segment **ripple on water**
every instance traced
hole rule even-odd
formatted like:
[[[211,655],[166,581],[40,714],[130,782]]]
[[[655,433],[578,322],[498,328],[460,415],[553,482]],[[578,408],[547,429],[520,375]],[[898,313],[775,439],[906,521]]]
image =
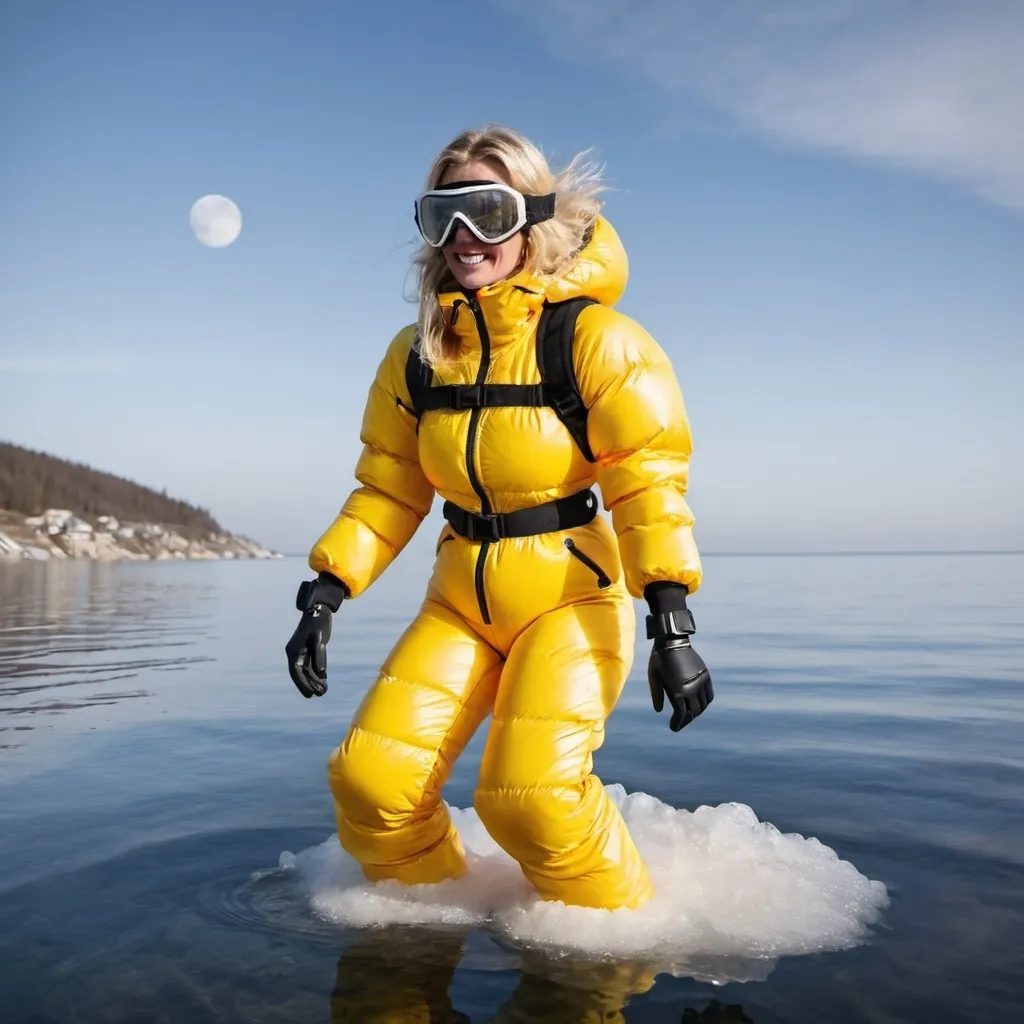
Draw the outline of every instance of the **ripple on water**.
[[[209,586],[142,586],[122,574],[95,571],[89,566],[30,567],[8,566],[0,577],[0,727],[40,716],[53,716],[97,706],[108,707],[156,694],[156,688],[143,684],[151,673],[184,672],[215,659],[199,646],[210,636],[214,624],[201,605],[210,592]]]

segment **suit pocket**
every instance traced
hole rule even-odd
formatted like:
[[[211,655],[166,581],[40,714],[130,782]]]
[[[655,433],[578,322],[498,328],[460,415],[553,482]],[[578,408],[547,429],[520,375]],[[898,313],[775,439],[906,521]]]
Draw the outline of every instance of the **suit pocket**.
[[[611,586],[611,581],[609,577],[597,563],[578,548],[575,543],[571,538],[565,538],[564,545],[569,551],[569,553],[589,569],[595,575],[598,588],[603,589]]]

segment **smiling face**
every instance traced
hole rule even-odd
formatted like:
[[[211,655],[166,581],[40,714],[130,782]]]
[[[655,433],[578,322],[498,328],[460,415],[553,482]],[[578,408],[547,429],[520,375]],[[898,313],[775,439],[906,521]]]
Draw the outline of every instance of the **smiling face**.
[[[448,266],[459,285],[468,291],[474,291],[508,277],[518,268],[526,244],[524,234],[520,232],[498,245],[484,243],[475,237],[464,224],[458,223],[457,228],[442,250]],[[450,167],[443,175],[439,184],[446,184],[459,180],[485,180],[499,181],[512,185],[502,166],[489,160],[481,160]]]

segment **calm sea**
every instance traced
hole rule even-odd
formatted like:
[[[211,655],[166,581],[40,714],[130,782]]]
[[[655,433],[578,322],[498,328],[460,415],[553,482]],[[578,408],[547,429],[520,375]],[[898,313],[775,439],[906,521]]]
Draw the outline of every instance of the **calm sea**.
[[[235,1021],[391,1021],[986,1022],[1024,1019],[1024,556],[1011,555],[707,556],[707,584],[695,602],[698,648],[712,669],[717,698],[703,718],[676,735],[651,708],[644,674],[648,644],[640,638],[635,671],[595,760],[656,875],[657,899],[643,912],[616,914],[538,905],[472,815],[472,790],[487,722],[456,767],[445,796],[466,836],[472,870],[466,880],[430,893],[368,887],[335,844],[324,764],[382,658],[417,607],[424,577],[396,568],[367,596],[342,608],[330,647],[330,693],[320,701],[303,701],[285,673],[283,646],[295,623],[294,591],[307,572],[302,559],[237,563],[0,565],[0,1017],[8,1022]]]

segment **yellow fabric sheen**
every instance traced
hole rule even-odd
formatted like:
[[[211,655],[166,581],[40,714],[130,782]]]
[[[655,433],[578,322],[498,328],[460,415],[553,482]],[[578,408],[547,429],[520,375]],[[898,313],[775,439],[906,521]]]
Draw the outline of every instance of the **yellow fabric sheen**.
[[[698,589],[702,571],[686,495],[692,440],[682,394],[667,355],[641,326],[613,308],[626,287],[627,256],[611,225],[602,218],[572,271],[554,282],[521,274],[476,293],[489,338],[486,350],[473,313],[461,292],[439,296],[448,320],[462,341],[464,357],[436,383],[473,383],[486,355],[488,383],[537,384],[536,329],[543,303],[587,294],[602,303],[585,309],[578,320],[574,357],[595,463],[587,462],[551,408],[488,408],[479,411],[472,466],[494,512],[514,511],[597,485],[609,515],[577,529],[483,545],[467,541],[445,524],[438,539],[437,559],[420,612],[393,649],[328,765],[340,840],[372,878],[397,878],[413,884],[458,876],[464,869],[463,850],[439,795],[455,759],[484,717],[493,714],[474,804],[486,826],[545,898],[598,907],[636,906],[651,896],[650,879],[620,816],[591,770],[593,758],[632,663],[635,623],[632,602],[650,581],[669,580]],[[354,598],[365,592],[409,542],[437,495],[474,512],[483,507],[466,464],[470,410],[431,410],[417,423],[405,381],[405,364],[416,330],[412,324],[393,337],[370,388],[360,434],[364,447],[355,470],[358,485],[312,550],[309,565],[343,580]],[[596,573],[564,546],[567,538],[612,581],[602,590]]]

